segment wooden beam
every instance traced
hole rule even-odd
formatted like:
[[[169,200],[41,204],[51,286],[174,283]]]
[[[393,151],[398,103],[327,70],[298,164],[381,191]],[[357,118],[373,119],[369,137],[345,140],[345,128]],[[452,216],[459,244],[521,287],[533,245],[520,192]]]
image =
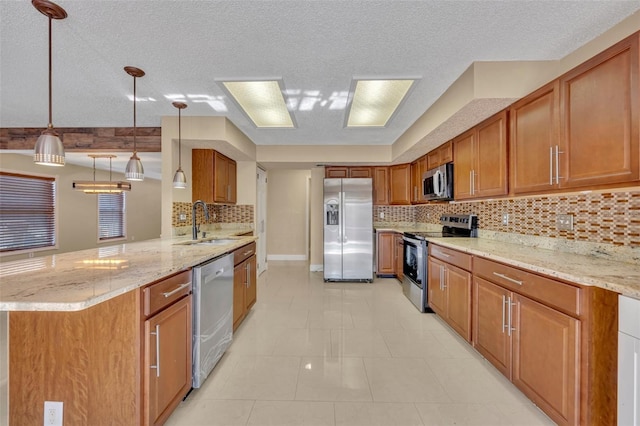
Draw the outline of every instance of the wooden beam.
[[[103,128],[56,128],[64,146],[65,151],[71,151],[81,152],[98,150],[102,152],[131,152],[133,148],[133,127],[127,127],[121,128],[105,127]],[[0,128],[0,150],[32,150],[43,128]],[[136,134],[136,147],[138,152],[161,152],[161,127],[138,127]]]

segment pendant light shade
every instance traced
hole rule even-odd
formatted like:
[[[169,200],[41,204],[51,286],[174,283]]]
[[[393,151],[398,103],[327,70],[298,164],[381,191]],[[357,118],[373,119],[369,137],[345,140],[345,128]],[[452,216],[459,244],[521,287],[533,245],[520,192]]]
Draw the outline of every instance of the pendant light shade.
[[[125,171],[125,176],[126,180],[135,181],[144,181],[144,169],[141,160],[137,155],[136,142],[137,131],[136,124],[136,78],[143,77],[146,73],[142,70],[135,67],[128,66],[123,68],[127,73],[133,77],[134,84],[133,85],[133,116],[134,148],[133,153],[127,164]]]
[[[173,102],[172,105],[178,109],[179,117],[179,161],[178,168],[174,175],[173,182],[173,187],[177,189],[183,189],[187,187],[186,177],[181,167],[181,110],[187,108],[187,104],[180,102]]]
[[[52,19],[63,19],[67,17],[66,11],[56,4],[47,0],[32,0],[32,5],[40,12],[49,18],[49,47],[48,51],[49,57],[49,70],[48,74],[49,88],[48,96],[49,98],[49,120],[47,128],[42,133],[37,140],[34,151],[34,161],[36,164],[52,166],[64,166],[65,162],[65,154],[63,145],[58,135],[53,128],[52,119]]]

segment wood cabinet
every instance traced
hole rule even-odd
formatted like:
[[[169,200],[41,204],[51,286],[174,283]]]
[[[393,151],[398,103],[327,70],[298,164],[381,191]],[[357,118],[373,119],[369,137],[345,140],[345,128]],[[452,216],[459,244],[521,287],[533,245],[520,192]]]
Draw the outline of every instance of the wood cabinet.
[[[558,145],[559,141],[559,85],[558,80],[546,85],[520,100],[512,105],[509,111],[511,175],[511,188],[515,194],[544,191],[557,187],[557,168],[556,155],[559,155]]]
[[[428,283],[429,295],[428,302],[430,307],[457,332],[468,341],[471,342],[471,286],[472,280],[470,271],[472,262],[470,255],[429,243],[430,255],[428,259]]]
[[[373,205],[389,205],[389,167],[372,167],[373,187]]]
[[[376,234],[376,274],[379,276],[393,277],[396,273],[395,252],[395,232],[391,231],[378,231]]]
[[[234,251],[234,281],[233,304],[233,330],[235,331],[257,300],[257,289],[256,246],[255,242],[249,244],[239,248]]]
[[[399,165],[394,165],[389,167],[389,181],[390,191],[389,204],[394,205],[409,205],[411,201],[410,186],[410,164],[401,164]]]
[[[571,188],[588,187],[634,182],[640,180],[640,115],[638,101],[640,94],[638,75],[640,71],[638,33],[619,43],[513,104],[509,111],[511,166],[511,183],[514,194],[553,191]]]
[[[611,350],[615,337],[615,293],[592,287],[582,287],[565,283],[477,256],[473,266],[473,344],[476,349],[559,425],[584,425],[615,424],[615,378],[612,374],[616,361]]]
[[[326,166],[325,169],[325,178],[372,178],[372,168],[368,166]]]
[[[439,166],[453,161],[453,152],[452,141],[449,141],[435,149],[429,152],[426,156],[426,167],[425,171],[433,169]]]
[[[425,155],[410,164],[411,198],[411,203],[414,204],[424,203],[427,202],[423,199],[422,178],[423,174],[427,169],[427,156]]]
[[[620,183],[637,181],[640,177],[640,89],[639,32],[631,36],[599,54],[560,77],[561,121],[560,156],[560,187],[565,188],[573,188],[594,185]]]
[[[11,343],[9,358],[9,392],[10,398],[9,425],[41,424],[44,417],[42,401],[64,401],[64,425],[98,425],[102,424],[147,425],[163,423],[191,387],[191,299],[190,270],[151,284],[143,289],[136,289],[80,311],[9,312],[9,338]],[[157,366],[159,353],[160,372],[150,366]],[[156,340],[159,329],[161,340]]]
[[[453,151],[455,160],[454,177],[454,196],[456,200],[502,195],[506,195],[508,191],[507,156],[507,112],[503,111],[486,120],[453,140]]]
[[[204,149],[192,149],[192,200],[201,200],[207,203],[212,203],[235,204],[237,200],[237,166],[235,161],[214,150]]]
[[[192,327],[191,272],[184,272],[147,287],[143,288],[143,311],[146,315],[143,323],[144,339],[143,375],[144,379],[144,425],[162,425],[192,387]]]
[[[404,276],[403,273],[403,264],[404,248],[403,233],[395,233],[394,238],[394,246],[395,270],[397,279],[402,282]]]

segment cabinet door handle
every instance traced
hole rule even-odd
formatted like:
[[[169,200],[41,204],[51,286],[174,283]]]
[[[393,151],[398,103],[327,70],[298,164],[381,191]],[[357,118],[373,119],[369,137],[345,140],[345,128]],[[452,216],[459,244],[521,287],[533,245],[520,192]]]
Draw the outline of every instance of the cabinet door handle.
[[[231,186],[229,185],[227,185],[227,201],[230,201],[231,199],[231,195],[230,197],[231,191]]]
[[[243,256],[245,256],[249,255],[253,253],[253,250],[249,250],[245,252],[244,251]]]
[[[451,257],[450,255],[445,253],[439,252],[437,253],[442,256],[447,258]]]
[[[513,307],[516,304],[512,302],[512,299],[510,295],[507,299],[508,303],[508,329],[507,327],[508,332],[508,336],[512,336],[512,331],[513,331],[517,330],[513,327],[512,328],[513,322]]]
[[[151,332],[150,334],[156,336],[156,365],[151,365],[150,368],[155,369],[156,369],[156,377],[160,377],[160,325],[156,325],[155,328],[155,332]]]
[[[442,288],[443,292],[445,290],[447,286],[446,287],[445,278],[445,267],[442,267],[441,269],[441,273],[442,279],[441,277]]]
[[[561,178],[559,175],[559,154],[563,154],[564,153],[563,151],[559,151],[559,147],[557,144],[555,147],[555,159],[556,165],[555,163],[556,175],[556,184],[559,184],[559,179]]]
[[[509,277],[503,274],[497,272],[493,272],[493,274],[499,277],[518,285],[523,285],[523,281],[520,281]]]
[[[553,185],[553,147],[550,147],[549,164],[549,169],[550,185]]]
[[[506,297],[505,295],[502,295],[502,332],[504,335],[505,329],[507,326],[505,322],[506,311],[506,307],[505,306],[507,302]]]
[[[471,195],[474,195],[475,193],[475,170],[471,170],[470,173],[470,191]]]
[[[173,290],[172,291],[163,293],[164,297],[167,298],[180,291],[186,287],[190,286],[192,284],[190,281],[179,286]]]
[[[247,287],[248,289],[251,285],[251,265],[252,264],[248,263],[246,265],[246,276],[247,280],[246,281],[247,283]]]

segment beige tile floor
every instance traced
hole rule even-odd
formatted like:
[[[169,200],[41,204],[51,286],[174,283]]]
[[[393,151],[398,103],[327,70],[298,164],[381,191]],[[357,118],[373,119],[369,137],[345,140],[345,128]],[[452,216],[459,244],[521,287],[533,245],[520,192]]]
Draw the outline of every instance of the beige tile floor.
[[[258,279],[258,301],[235,335],[232,345],[202,387],[193,391],[168,420],[168,426],[240,425],[397,426],[414,425],[548,425],[554,424],[509,382],[434,315],[419,313],[402,294],[399,283],[392,279],[376,279],[373,284],[356,283],[324,284],[321,273],[308,272],[307,262],[269,262],[269,270]]]

